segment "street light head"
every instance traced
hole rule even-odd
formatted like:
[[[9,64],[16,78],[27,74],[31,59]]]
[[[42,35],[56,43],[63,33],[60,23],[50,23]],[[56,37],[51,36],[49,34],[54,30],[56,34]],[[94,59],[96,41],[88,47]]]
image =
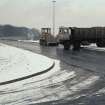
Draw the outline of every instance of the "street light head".
[[[55,3],[56,1],[55,0],[51,1]]]
[[[53,35],[55,35],[55,5],[56,1],[54,0],[52,0],[53,6],[53,19],[52,17],[53,21]]]

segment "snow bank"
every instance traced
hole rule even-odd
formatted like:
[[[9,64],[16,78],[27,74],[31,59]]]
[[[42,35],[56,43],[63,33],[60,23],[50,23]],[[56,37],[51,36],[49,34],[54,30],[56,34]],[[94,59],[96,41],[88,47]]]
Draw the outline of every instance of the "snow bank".
[[[43,71],[48,69],[52,67],[54,63],[53,60],[44,56],[37,54],[24,50],[13,47],[8,46],[0,43],[0,83],[2,82],[9,81],[20,78],[30,75],[41,72],[43,72]]]
[[[39,43],[39,40],[17,40],[21,42],[26,42],[35,43]]]

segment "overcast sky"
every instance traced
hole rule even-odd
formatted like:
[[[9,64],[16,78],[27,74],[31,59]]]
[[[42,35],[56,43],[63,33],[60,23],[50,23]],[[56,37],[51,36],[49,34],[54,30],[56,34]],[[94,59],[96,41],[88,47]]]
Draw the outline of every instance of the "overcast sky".
[[[0,0],[0,24],[10,24],[18,26],[23,26],[39,28],[42,27],[46,27],[51,26],[52,22],[52,0]],[[62,25],[69,26],[79,26],[83,27],[98,26],[105,26],[105,0],[56,0],[56,26],[64,26]]]

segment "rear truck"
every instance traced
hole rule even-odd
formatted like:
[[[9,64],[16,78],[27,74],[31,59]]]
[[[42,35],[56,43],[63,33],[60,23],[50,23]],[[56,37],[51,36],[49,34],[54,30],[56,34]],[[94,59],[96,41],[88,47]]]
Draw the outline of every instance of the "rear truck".
[[[51,34],[51,28],[42,28],[41,31],[40,41],[40,45],[45,46],[54,46],[58,45],[56,37]]]
[[[81,45],[91,45],[89,44],[94,43],[99,47],[105,47],[105,27],[97,27],[85,28],[69,27],[60,27],[59,30],[59,32],[57,36],[59,41],[59,43],[63,45],[65,50],[69,50],[67,49],[72,48],[74,50],[80,50]]]

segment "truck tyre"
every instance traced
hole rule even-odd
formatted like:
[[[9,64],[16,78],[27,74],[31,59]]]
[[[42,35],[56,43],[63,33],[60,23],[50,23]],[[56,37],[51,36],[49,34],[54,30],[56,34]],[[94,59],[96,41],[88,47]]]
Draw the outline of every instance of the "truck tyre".
[[[65,41],[64,44],[64,50],[69,50],[70,46],[70,45],[69,41]]]
[[[45,46],[47,45],[47,42],[45,40],[41,40],[40,43],[40,45]]]
[[[79,51],[80,49],[80,42],[74,42],[73,45],[73,51]]]
[[[42,45],[42,41],[40,39],[40,45]]]
[[[56,45],[57,46],[60,44],[57,42]]]
[[[100,41],[96,42],[97,47],[105,47],[105,42],[103,41]]]
[[[42,43],[43,47],[45,45],[45,41],[43,39]]]
[[[97,47],[101,47],[102,46],[100,42],[98,42],[96,43]]]
[[[43,45],[43,40],[40,39],[40,45]]]
[[[44,43],[45,46],[48,46],[48,44],[46,40]]]

